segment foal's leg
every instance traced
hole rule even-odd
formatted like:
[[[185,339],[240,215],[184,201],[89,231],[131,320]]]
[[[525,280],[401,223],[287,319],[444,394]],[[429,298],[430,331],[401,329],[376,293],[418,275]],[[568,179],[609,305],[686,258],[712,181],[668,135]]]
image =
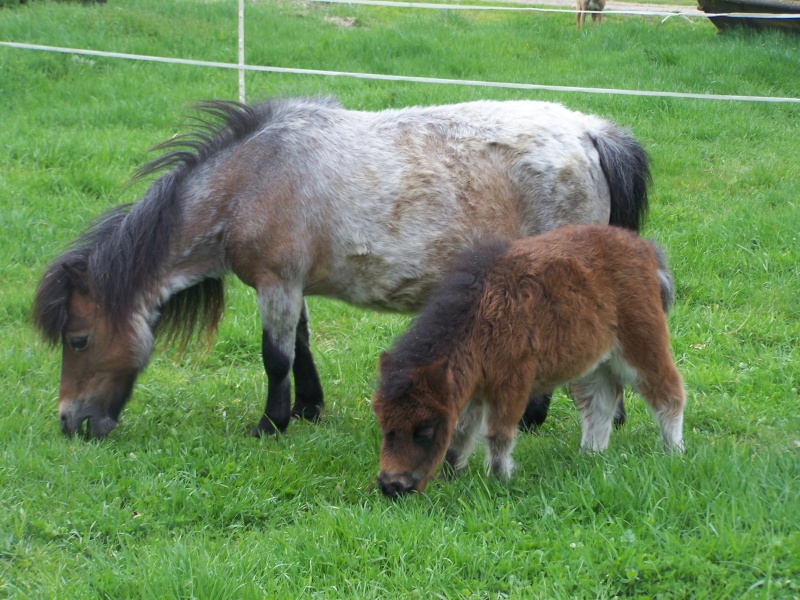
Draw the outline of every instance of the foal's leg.
[[[608,446],[611,431],[617,408],[621,402],[623,388],[619,380],[605,366],[601,366],[590,373],[583,376],[570,385],[570,390],[581,417],[582,429],[581,450],[598,452],[605,450]]]
[[[274,434],[285,430],[290,420],[291,398],[291,383],[290,372],[294,361],[296,329],[302,311],[303,303],[302,293],[281,281],[272,280],[258,287],[258,304],[262,322],[262,355],[264,367],[268,378],[268,390],[265,411],[253,434],[259,436],[266,434]]]
[[[534,432],[542,425],[548,414],[553,393],[540,395],[532,395],[530,396],[524,413],[518,424],[519,429],[526,432]],[[613,421],[615,427],[620,427],[624,425],[627,419],[625,406],[622,394],[620,394]]]
[[[495,389],[489,402],[486,423],[486,439],[489,451],[486,463],[488,474],[502,480],[506,480],[511,478],[514,466],[511,454],[516,441],[517,425],[527,406],[529,386],[526,386],[521,377],[516,377]]]
[[[466,467],[469,458],[473,452],[485,419],[486,405],[482,400],[472,399],[462,412],[455,427],[451,441],[445,456],[445,474],[451,474]]]
[[[669,336],[663,313],[653,310],[646,314],[660,314],[659,320],[630,319],[625,323],[624,336],[621,340],[622,344],[622,359],[638,374],[632,385],[644,398],[659,423],[666,450],[683,451],[683,414],[686,398],[682,379],[673,362],[669,346]]]
[[[682,379],[674,364],[668,351],[653,353],[660,356],[656,362],[658,368],[650,369],[639,368],[640,378],[634,385],[637,391],[643,396],[653,413],[660,427],[664,443],[667,450],[682,452],[684,448],[682,432],[683,428],[683,413],[686,400]]]
[[[310,333],[308,323],[308,313],[307,306],[304,301],[303,307],[296,331],[295,346],[295,355],[292,369],[294,378],[295,392],[295,403],[291,412],[292,416],[314,421],[318,420],[324,403],[322,386],[314,362],[310,347]]]

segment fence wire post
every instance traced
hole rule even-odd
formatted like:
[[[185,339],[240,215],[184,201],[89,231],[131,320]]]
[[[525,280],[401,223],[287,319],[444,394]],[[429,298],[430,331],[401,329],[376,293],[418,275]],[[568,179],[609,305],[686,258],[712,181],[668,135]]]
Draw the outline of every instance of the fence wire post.
[[[246,103],[245,92],[245,79],[244,46],[244,0],[239,0],[238,5],[238,53],[239,77],[238,81],[239,93],[239,102]]]

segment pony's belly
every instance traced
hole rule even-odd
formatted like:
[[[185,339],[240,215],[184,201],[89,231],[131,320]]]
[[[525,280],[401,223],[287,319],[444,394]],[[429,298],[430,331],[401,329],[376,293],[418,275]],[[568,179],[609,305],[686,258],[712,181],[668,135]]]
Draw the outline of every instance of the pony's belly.
[[[373,310],[412,313],[418,311],[431,294],[438,278],[426,273],[418,277],[372,277],[358,276],[354,273],[354,277],[344,277],[327,285],[322,284],[309,286],[306,293],[310,295],[321,295],[340,300],[359,307]]]

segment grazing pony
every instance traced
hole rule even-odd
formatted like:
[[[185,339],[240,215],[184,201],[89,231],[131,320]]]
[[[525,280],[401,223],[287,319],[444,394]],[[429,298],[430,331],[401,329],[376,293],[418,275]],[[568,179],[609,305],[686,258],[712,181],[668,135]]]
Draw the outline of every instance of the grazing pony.
[[[255,434],[283,432],[293,415],[315,420],[323,404],[322,388],[310,349],[305,295],[325,295],[363,308],[414,312],[426,301],[450,259],[476,236],[491,234],[517,239],[570,223],[611,223],[637,230],[647,210],[648,155],[630,135],[602,118],[573,112],[557,104],[525,101],[472,103],[368,112],[346,110],[331,99],[274,99],[254,106],[214,100],[203,105],[197,129],[158,146],[167,153],[140,169],[139,177],[163,171],[138,202],[111,210],[47,267],[36,294],[32,317],[46,339],[62,346],[59,410],[62,431],[101,437],[113,430],[161,331],[184,342],[202,330],[213,333],[223,310],[223,277],[231,273],[256,290],[262,329],[262,358],[268,381],[266,407]],[[291,405],[291,374],[297,399]]]
[[[577,14],[576,12],[577,27],[579,30],[583,28],[587,12],[591,12],[592,24],[596,21],[599,24],[602,20],[602,12],[605,8],[606,0],[576,0]]]
[[[499,478],[511,477],[516,426],[530,392],[543,392],[568,382],[582,420],[582,449],[599,452],[607,447],[616,406],[626,383],[632,385],[645,399],[657,419],[667,449],[682,450],[682,425],[685,396],[682,381],[670,355],[666,316],[674,295],[672,278],[657,248],[631,231],[605,226],[568,226],[526,239],[483,244],[465,251],[412,326],[380,360],[381,380],[372,403],[383,434],[378,485],[387,497],[424,489],[441,459],[455,471],[464,467],[482,429],[488,445],[488,471]]]

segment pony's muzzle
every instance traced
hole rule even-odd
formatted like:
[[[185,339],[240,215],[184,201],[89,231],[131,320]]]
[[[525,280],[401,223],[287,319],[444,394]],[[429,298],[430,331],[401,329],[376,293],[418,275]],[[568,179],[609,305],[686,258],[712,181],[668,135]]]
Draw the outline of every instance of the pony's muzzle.
[[[117,425],[117,421],[109,416],[100,414],[96,410],[88,409],[81,403],[74,402],[62,404],[59,408],[60,421],[62,432],[69,437],[77,434],[85,438],[102,438],[108,435]]]
[[[407,473],[399,474],[390,474],[383,470],[378,473],[377,479],[378,485],[382,493],[389,498],[393,498],[413,492],[416,488],[418,482],[416,478]]]

